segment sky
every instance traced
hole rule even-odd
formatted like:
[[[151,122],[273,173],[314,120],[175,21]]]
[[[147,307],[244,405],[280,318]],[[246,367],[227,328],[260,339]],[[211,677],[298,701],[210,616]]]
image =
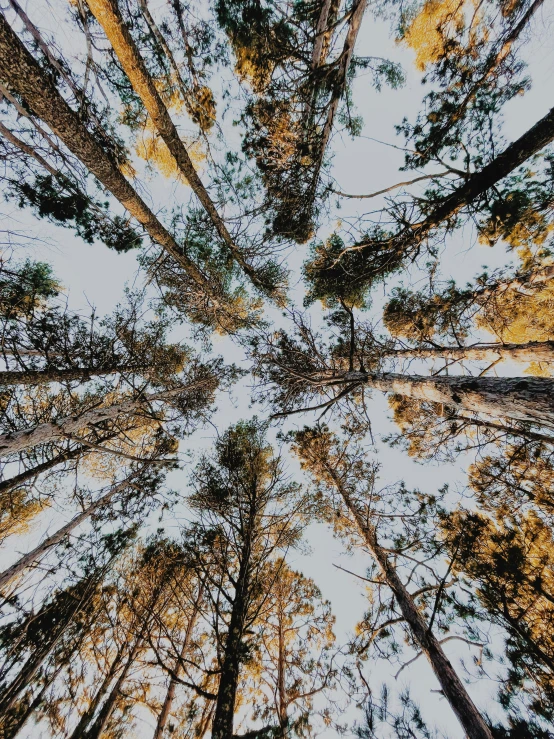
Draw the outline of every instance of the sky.
[[[385,57],[401,63],[408,78],[402,90],[373,91],[369,75],[361,73],[354,83],[354,102],[364,121],[362,135],[354,140],[338,133],[333,139],[332,175],[340,190],[355,194],[371,193],[405,179],[407,174],[398,171],[403,162],[402,152],[381,142],[402,146],[402,138],[395,136],[394,127],[405,116],[415,118],[425,91],[413,63],[413,53],[393,41],[388,24],[368,16],[364,21],[355,54]],[[118,254],[100,245],[86,245],[69,231],[35,219],[29,212],[18,209],[12,201],[1,206],[10,228],[39,239],[26,249],[24,254],[50,263],[64,287],[69,309],[86,312],[94,305],[99,316],[111,311],[121,299],[125,285],[140,285],[142,281],[134,253]],[[363,583],[336,568],[336,564],[363,575],[368,561],[363,553],[348,558],[343,547],[322,524],[311,525],[305,536],[310,551],[291,554],[290,564],[315,580],[334,608],[338,641],[345,641],[364,611],[365,597]],[[546,1],[534,20],[525,54],[533,84],[531,91],[506,105],[504,131],[507,141],[515,139],[551,108],[554,73],[554,17],[552,0]],[[369,406],[377,448],[371,452],[379,457],[382,485],[404,480],[409,487],[432,492],[448,482],[453,488],[465,485],[468,457],[464,455],[451,464],[417,464],[401,450],[389,448],[379,437],[394,431],[385,397],[376,392]],[[471,229],[464,229],[446,244],[448,274],[462,284],[478,274],[486,264],[489,268],[506,265],[510,258],[500,244],[492,249],[477,244]],[[420,701],[425,715],[453,739],[464,736],[447,703],[433,692],[438,686],[427,663],[422,658],[404,671],[396,687],[409,683],[414,698]],[[228,394],[218,399],[217,425],[221,429],[256,412],[262,416],[265,410],[252,397],[251,378],[246,378]],[[0,558],[2,569],[74,514],[71,510],[57,509],[42,517],[29,534],[18,539]],[[47,28],[57,24],[55,7],[29,1],[24,5],[39,27]],[[345,201],[333,212],[322,233],[336,221],[371,209],[367,201]],[[495,683],[484,681],[468,689],[480,707],[490,708]],[[159,204],[173,196],[172,185],[159,177],[145,184]],[[197,453],[211,446],[214,430],[208,427],[182,446]],[[397,667],[390,669],[381,664],[366,676],[374,686],[387,679],[392,685]],[[237,361],[237,349],[229,339],[216,339],[213,348],[229,361]],[[298,277],[307,247],[297,246],[287,258],[287,264]],[[472,653],[468,646],[450,643],[444,649],[455,661]],[[165,515],[164,524],[169,534],[181,516],[186,517],[186,511],[176,510]],[[175,488],[186,487],[186,470],[173,475],[171,482]],[[287,422],[287,429],[314,420],[308,417]],[[291,474],[300,478],[297,461],[290,460]],[[300,303],[303,289],[298,283],[292,294]],[[373,309],[376,315],[383,298],[376,294]],[[28,736],[40,737],[40,730],[29,725]],[[372,209],[381,206],[382,200],[369,201]],[[178,338],[185,329],[177,326],[173,338]],[[419,279],[417,272],[402,279]],[[334,736],[332,730],[321,737]]]

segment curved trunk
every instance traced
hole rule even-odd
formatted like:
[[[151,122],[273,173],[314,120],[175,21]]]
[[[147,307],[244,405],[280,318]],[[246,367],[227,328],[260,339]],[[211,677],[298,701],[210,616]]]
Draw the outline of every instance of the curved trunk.
[[[47,461],[30,468],[15,476],[6,480],[0,481],[0,497],[17,487],[45,472],[56,467],[64,462],[77,458],[85,453],[89,453],[93,450],[85,447],[78,447],[74,449],[60,454]]]
[[[146,367],[139,367],[131,365],[124,365],[119,367],[99,368],[90,367],[59,369],[0,371],[0,385],[35,385],[53,382],[64,382],[74,380],[86,381],[95,376],[104,376],[127,372],[137,372],[144,371]]]
[[[164,103],[161,98],[128,29],[120,14],[116,3],[112,0],[87,0],[87,4],[104,31],[135,92],[140,98],[160,135],[174,159],[179,169],[186,178],[205,210],[219,235],[237,262],[257,287],[263,287],[255,271],[247,262],[234,241],[195,169],[193,164]]]
[[[31,55],[11,28],[2,14],[0,14],[0,81],[14,93],[20,96],[34,113],[45,122],[67,147],[114,196],[145,229],[154,242],[163,247],[212,301],[219,306],[218,298],[208,280],[195,263],[186,256],[173,237],[161,223],[125,178],[107,151],[85,127],[76,112],[72,110],[56,88],[52,80]]]
[[[438,680],[444,695],[452,708],[469,739],[492,739],[492,734],[470,697],[438,641],[428,626],[410,594],[399,577],[394,566],[390,562],[386,551],[379,545],[375,531],[369,522],[367,516],[362,515],[339,480],[333,475],[336,486],[353,517],[359,532],[375,559],[388,585],[393,592],[401,612],[409,626],[413,636],[427,658]]]

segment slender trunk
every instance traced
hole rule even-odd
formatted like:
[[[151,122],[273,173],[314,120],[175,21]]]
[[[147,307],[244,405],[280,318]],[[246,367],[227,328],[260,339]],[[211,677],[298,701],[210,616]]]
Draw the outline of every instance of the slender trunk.
[[[54,382],[65,382],[75,380],[79,380],[84,382],[95,376],[102,376],[111,375],[119,373],[144,371],[146,367],[139,367],[131,365],[124,365],[119,367],[101,368],[88,367],[61,369],[25,370],[17,371],[0,371],[0,385],[35,385]]]
[[[194,262],[188,258],[172,236],[152,212],[125,178],[112,158],[102,145],[84,126],[77,113],[72,110],[57,90],[52,80],[29,53],[7,22],[4,16],[0,13],[0,81],[15,94],[20,95],[35,115],[43,120],[67,147],[114,196],[145,229],[152,239],[166,250],[171,256],[214,303],[219,306],[219,298],[214,292],[212,285]]]
[[[347,76],[355,45],[367,5],[367,0],[355,0],[355,7],[353,8],[348,30],[341,55],[335,82],[318,150],[318,158],[315,165],[312,184],[309,197],[312,201],[315,195],[322,165],[333,127],[340,100],[344,92]]]
[[[554,436],[539,433],[521,428],[509,427],[499,423],[495,423],[488,421],[483,421],[469,417],[463,416],[454,416],[448,417],[448,421],[461,421],[469,425],[477,427],[500,431],[512,436],[522,437],[531,441],[541,442],[554,445]]]
[[[104,31],[136,93],[140,98],[160,135],[174,159],[179,169],[186,178],[205,210],[219,235],[237,262],[256,286],[263,287],[263,283],[259,280],[254,269],[248,264],[240,250],[235,243],[198,174],[171,118],[168,111],[159,94],[127,27],[120,14],[115,0],[87,0],[87,4]]]
[[[79,415],[66,417],[53,422],[44,423],[31,428],[0,435],[0,457],[19,452],[54,440],[66,436],[73,436],[92,425],[115,419],[121,415],[135,412],[146,404],[156,401],[166,400],[207,383],[202,381],[190,385],[150,394],[127,400],[115,405],[94,408]]]
[[[283,621],[284,615],[281,610],[279,614],[278,649],[278,669],[277,682],[278,704],[278,717],[281,735],[285,737],[285,731],[288,724],[286,685],[285,681],[286,673],[286,659],[285,644],[283,630]]]
[[[116,682],[91,727],[83,733],[84,739],[99,739],[107,725],[115,707],[123,685],[128,675],[129,671],[134,663],[142,646],[143,641],[140,637],[132,647],[124,666]]]
[[[73,619],[76,614],[85,607],[96,586],[96,581],[91,581],[88,585],[84,595],[76,602],[64,623],[58,624],[58,630],[52,640],[43,644],[37,653],[32,655],[27,661],[22,669],[6,689],[0,697],[0,718],[2,718],[14,707],[18,697],[23,690],[29,685],[47,658],[63,636],[68,625]]]
[[[23,472],[8,479],[0,482],[0,498],[7,493],[12,490],[35,478],[42,473],[54,468],[64,462],[77,458],[86,453],[93,451],[86,447],[80,446],[72,450],[67,451],[55,456],[51,459],[28,469]]]
[[[386,551],[379,545],[376,534],[367,517],[362,514],[336,476],[333,471],[332,475],[338,490],[354,519],[359,532],[376,561],[388,585],[391,589],[414,638],[426,656],[440,684],[442,691],[452,708],[469,739],[492,739],[492,734],[467,692],[438,641],[427,625],[411,596],[399,577],[394,566],[390,562]]]
[[[203,591],[203,584],[201,584],[194,605],[193,610],[188,622],[182,647],[179,657],[176,661],[174,667],[175,676],[171,677],[166,695],[158,719],[153,739],[162,739],[163,733],[170,713],[178,683],[175,677],[179,675],[182,661],[188,651],[195,623],[197,618]]]
[[[4,730],[3,739],[14,739],[23,728],[28,720],[38,708],[41,704],[45,693],[60,673],[63,666],[62,665],[48,677],[40,690],[30,703],[24,713],[18,716],[16,721],[10,724],[10,728],[9,733]]]
[[[225,645],[216,705],[211,735],[212,739],[233,739],[233,722],[236,697],[241,661],[241,648],[247,614],[247,596],[250,584],[250,561],[253,532],[253,509],[251,513],[247,528],[247,535],[242,548],[241,561],[233,603],[229,628]]]
[[[15,563],[0,573],[0,588],[2,588],[14,578],[35,563],[50,549],[58,544],[68,534],[94,513],[98,509],[110,501],[113,496],[128,486],[130,480],[126,480],[118,485],[113,486],[111,490],[100,498],[62,527],[55,533],[47,538],[30,552],[24,555]]]
[[[539,152],[554,139],[554,107],[546,115],[516,141],[511,144],[491,162],[479,171],[469,176],[463,184],[436,206],[424,220],[406,227],[385,242],[391,249],[400,254],[418,246],[432,231],[445,221],[455,216],[458,212],[492,187],[535,154]],[[375,241],[359,243],[350,248],[357,250],[375,248]]]
[[[95,694],[86,710],[81,717],[77,725],[71,735],[70,739],[82,739],[86,733],[86,727],[96,712],[114,677],[118,670],[122,660],[122,654],[119,650],[107,673],[100,687]]]
[[[505,344],[497,343],[483,344],[465,347],[434,347],[430,348],[420,347],[392,351],[390,356],[402,358],[439,358],[457,360],[482,360],[493,361],[498,358],[523,362],[554,362],[554,341],[541,342],[536,341],[523,344]]]
[[[58,171],[53,167],[39,154],[35,151],[33,147],[27,144],[17,137],[7,128],[0,122],[0,134],[14,146],[18,148],[23,152],[34,159],[55,178],[59,175]]]

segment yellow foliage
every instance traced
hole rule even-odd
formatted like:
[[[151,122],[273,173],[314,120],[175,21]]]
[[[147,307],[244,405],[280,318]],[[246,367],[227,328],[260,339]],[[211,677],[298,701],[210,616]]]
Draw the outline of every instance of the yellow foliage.
[[[135,149],[138,156],[158,169],[165,177],[175,179],[184,184],[188,184],[186,177],[182,174],[167,146],[156,130],[149,117],[136,139]],[[205,154],[199,141],[184,139],[183,142],[192,161],[195,166],[201,164],[205,159]]]
[[[11,493],[6,495],[2,500],[2,504],[0,508],[0,542],[12,535],[27,533],[30,529],[33,520],[48,504],[44,502],[33,500],[30,501],[26,500],[26,491],[23,489],[17,489]]]
[[[548,283],[542,290],[529,294],[523,294],[518,291],[508,290],[495,297],[494,302],[487,303],[476,319],[477,326],[497,336],[503,341],[509,343],[526,343],[532,341],[543,341],[554,340],[554,285]]]
[[[465,26],[465,12],[467,3],[463,0],[426,0],[421,10],[412,22],[402,40],[416,52],[416,65],[418,69],[424,70],[427,64],[435,62],[444,54],[448,38],[455,38],[460,36]]]

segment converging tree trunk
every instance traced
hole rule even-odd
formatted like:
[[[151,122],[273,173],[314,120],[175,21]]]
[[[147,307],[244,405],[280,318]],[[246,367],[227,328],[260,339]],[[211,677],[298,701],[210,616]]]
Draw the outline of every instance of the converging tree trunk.
[[[440,684],[442,691],[452,708],[469,739],[492,739],[492,734],[470,697],[438,641],[428,626],[407,589],[402,582],[390,560],[386,551],[379,545],[374,527],[371,524],[367,515],[363,515],[334,471],[329,466],[328,470],[345,504],[352,515],[359,532],[376,561],[388,586],[391,588],[400,609],[416,641],[426,656]]]
[[[253,536],[254,512],[252,507],[250,518],[247,526],[248,536],[244,541],[239,572],[233,602],[230,621],[224,649],[217,699],[212,727],[212,739],[231,739],[233,735],[233,722],[235,710],[236,695],[242,658],[241,647],[244,635],[245,622],[247,617],[247,598],[251,580],[250,559]]]
[[[25,429],[0,436],[0,457],[19,452],[60,438],[73,436],[92,425],[115,419],[123,414],[133,413],[151,402],[168,400],[205,384],[206,380],[202,382],[136,397],[114,405],[94,408],[79,415],[66,417],[53,422],[49,422],[38,425],[29,429]]]
[[[164,730],[171,711],[178,683],[177,679],[181,670],[182,661],[189,649],[193,631],[197,620],[198,615],[203,592],[203,584],[201,583],[196,597],[191,615],[188,621],[183,643],[179,657],[176,661],[173,670],[174,674],[170,679],[167,692],[159,715],[153,737],[153,739],[162,739]]]
[[[190,259],[125,178],[109,154],[85,127],[76,112],[72,110],[57,90],[51,78],[39,65],[27,50],[7,22],[0,13],[0,81],[14,93],[21,96],[32,111],[47,124],[67,147],[137,220],[155,242],[162,246],[214,303],[219,306],[220,296],[215,293],[210,283],[195,263]]]
[[[186,178],[211,220],[217,232],[237,262],[253,282],[260,287],[264,287],[255,271],[248,263],[234,241],[201,180],[180,137],[168,111],[159,94],[127,27],[124,23],[115,0],[87,0],[87,4],[102,27],[124,70],[133,88],[143,103],[158,131],[182,173]]]
[[[478,344],[470,346],[448,347],[417,347],[406,349],[392,350],[391,356],[402,358],[436,358],[456,360],[480,360],[493,361],[497,359],[510,360],[522,362],[554,362],[554,341],[541,342],[535,341],[524,344],[504,344],[500,343]]]
[[[130,365],[119,366],[115,366],[104,368],[87,367],[77,368],[59,369],[0,371],[0,385],[35,385],[56,382],[65,382],[74,380],[78,380],[84,382],[95,376],[106,376],[120,373],[145,371],[146,367],[141,367]]]
[[[59,543],[70,533],[83,522],[91,516],[96,510],[105,505],[119,492],[129,486],[132,481],[128,479],[118,485],[113,486],[110,491],[89,506],[56,532],[47,538],[30,552],[23,556],[15,563],[0,573],[0,589],[25,570],[39,561],[46,552]]]

